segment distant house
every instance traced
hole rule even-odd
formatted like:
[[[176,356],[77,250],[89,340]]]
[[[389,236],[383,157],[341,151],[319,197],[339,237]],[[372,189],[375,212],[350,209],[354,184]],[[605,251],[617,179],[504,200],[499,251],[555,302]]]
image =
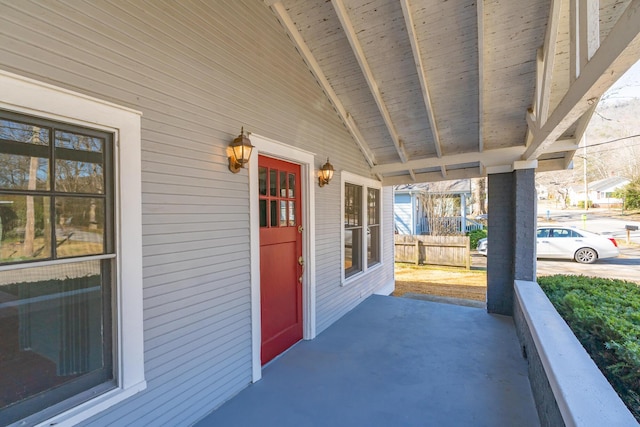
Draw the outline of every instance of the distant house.
[[[468,212],[468,201],[471,197],[471,185],[469,180],[454,180],[456,181],[400,185],[394,186],[394,212],[395,230],[397,234],[410,234],[417,235],[429,233],[428,211],[425,207],[425,202],[429,195],[441,195],[452,196],[446,205],[440,208],[446,219],[457,222],[456,229],[466,229],[466,216]],[[466,215],[461,215],[462,211]]]
[[[591,182],[587,184],[588,195],[588,199],[594,207],[614,207],[622,204],[624,200],[612,196],[615,191],[629,184],[631,181],[623,177],[615,176]],[[569,188],[570,205],[577,206],[585,200],[584,186],[578,185]]]

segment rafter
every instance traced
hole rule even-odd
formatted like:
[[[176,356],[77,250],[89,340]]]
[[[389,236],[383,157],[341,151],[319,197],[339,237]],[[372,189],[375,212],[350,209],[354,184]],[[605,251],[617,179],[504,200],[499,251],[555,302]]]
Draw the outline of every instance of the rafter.
[[[359,147],[370,167],[374,166],[376,162],[375,156],[350,115],[346,110],[324,74],[320,66],[307,45],[284,7],[280,1],[269,1],[268,4],[276,15],[303,57],[310,69],[339,115]]]
[[[356,34],[345,6],[342,0],[330,0],[333,6],[355,56],[358,62],[371,92],[390,135],[399,157],[402,162],[406,162],[408,158],[401,140],[394,126],[389,113],[378,86]]]
[[[552,74],[555,61],[557,42],[557,38],[561,12],[562,0],[551,0],[549,19],[548,19],[543,48],[539,83],[540,85],[538,92],[539,97],[536,103],[536,114],[539,123],[543,124],[547,121],[550,104],[552,81]]]
[[[572,83],[564,97],[547,120],[533,136],[533,140],[526,150],[522,158],[526,160],[537,158],[542,152],[556,140],[579,118],[585,114],[603,93],[607,90],[634,64],[640,59],[640,0],[632,0],[599,48],[581,70],[579,77]]]

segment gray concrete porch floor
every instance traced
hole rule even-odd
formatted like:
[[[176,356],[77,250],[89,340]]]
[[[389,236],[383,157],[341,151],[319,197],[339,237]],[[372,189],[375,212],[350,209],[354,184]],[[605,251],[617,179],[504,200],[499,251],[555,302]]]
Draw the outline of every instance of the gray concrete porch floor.
[[[301,342],[263,369],[263,379],[251,385],[198,423],[197,427],[220,426],[347,426],[352,427],[397,426],[540,426],[527,374],[527,365],[521,354],[512,319],[508,317],[487,314],[486,310],[402,298],[371,296],[313,340]]]

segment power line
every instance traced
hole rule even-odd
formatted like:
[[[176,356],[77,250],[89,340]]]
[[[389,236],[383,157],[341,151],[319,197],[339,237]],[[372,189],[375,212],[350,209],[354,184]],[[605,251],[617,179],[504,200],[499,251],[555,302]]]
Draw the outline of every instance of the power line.
[[[588,145],[587,144],[587,148],[594,147],[619,141],[633,138],[638,137],[640,137],[640,134],[635,134],[637,135],[633,135],[619,138],[594,144]]]

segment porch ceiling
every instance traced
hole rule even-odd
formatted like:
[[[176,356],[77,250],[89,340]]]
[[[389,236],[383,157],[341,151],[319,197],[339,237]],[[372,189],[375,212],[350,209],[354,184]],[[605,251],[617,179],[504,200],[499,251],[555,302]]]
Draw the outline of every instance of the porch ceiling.
[[[532,166],[542,171],[568,168],[574,153],[600,96],[640,57],[640,0],[600,0],[599,8],[572,14],[567,0],[500,0],[490,1],[460,0],[265,0],[280,21],[332,103],[376,175],[386,185],[474,177]],[[572,15],[580,25],[571,26]]]

